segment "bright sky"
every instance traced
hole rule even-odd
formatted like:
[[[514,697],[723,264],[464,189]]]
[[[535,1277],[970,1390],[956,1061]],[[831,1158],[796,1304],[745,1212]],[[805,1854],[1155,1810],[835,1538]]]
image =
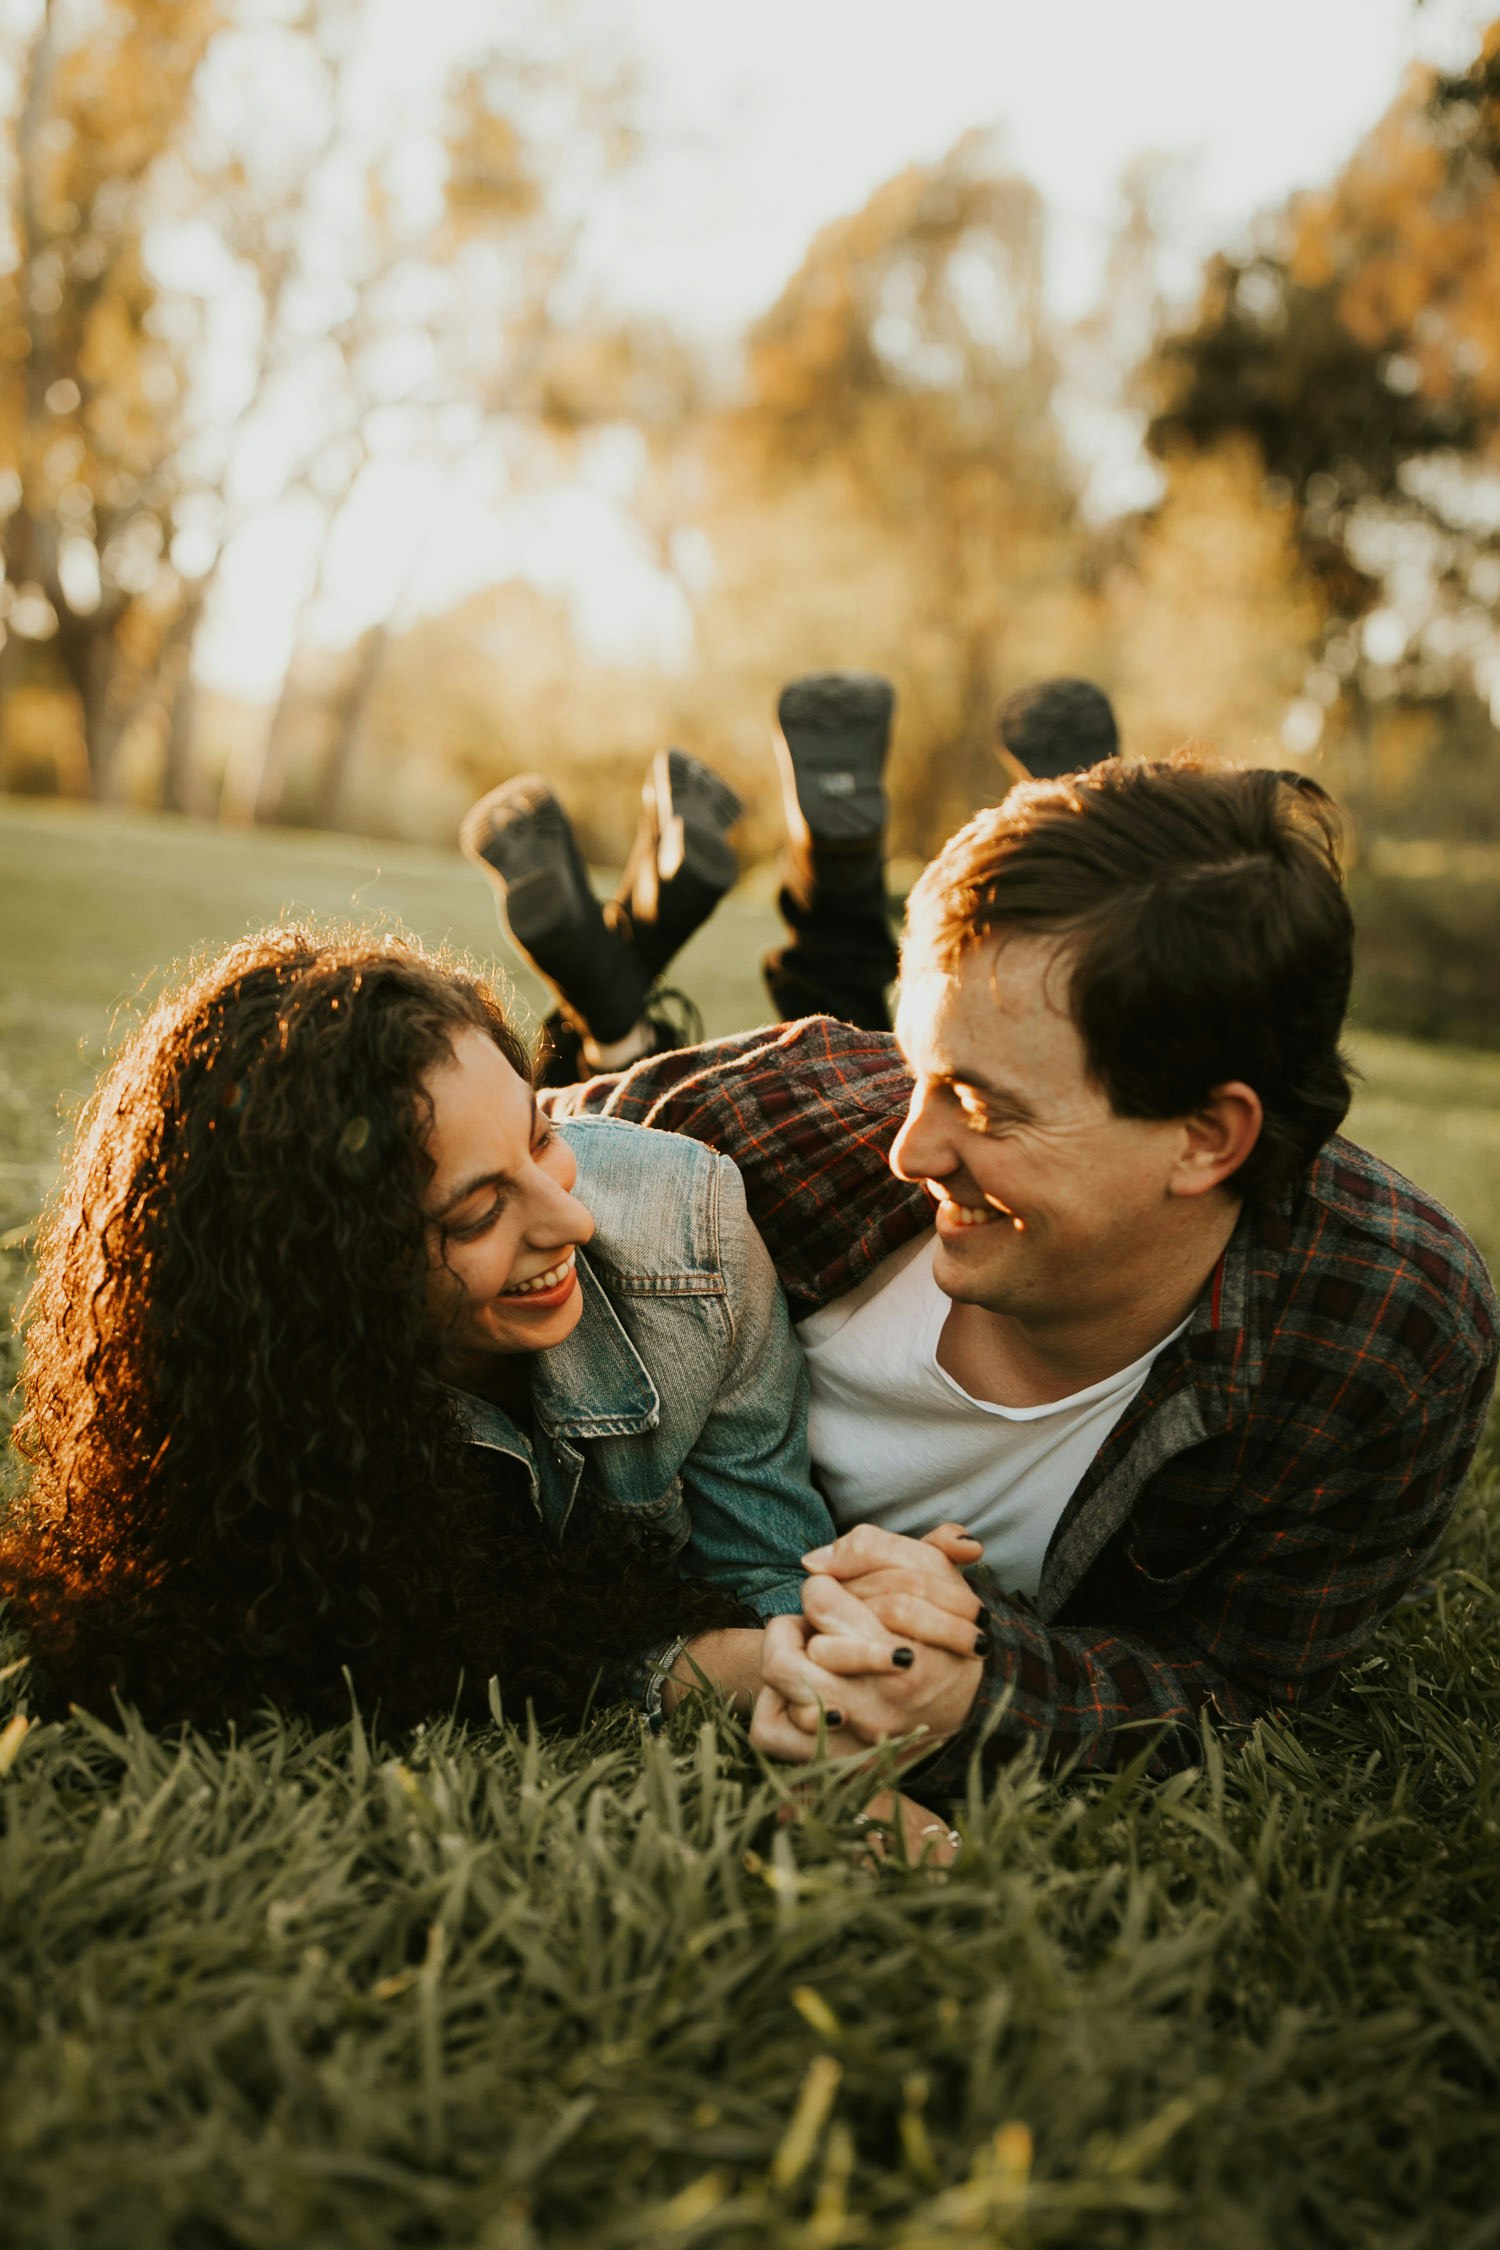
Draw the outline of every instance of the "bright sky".
[[[1258,208],[1328,176],[1389,102],[1414,57],[1459,64],[1471,58],[1494,4],[1486,0],[1136,0],[762,0],[743,13],[687,0],[626,0],[656,117],[681,146],[658,159],[648,192],[615,237],[632,292],[710,323],[737,323],[773,297],[816,225],[860,204],[880,181],[910,161],[937,158],[970,126],[1001,126],[1016,163],[1042,190],[1052,214],[1052,297],[1059,311],[1077,315],[1090,304],[1123,166],[1144,150],[1189,158],[1192,194],[1178,215],[1185,245],[1201,252],[1222,242]]]
[[[937,158],[970,126],[1000,126],[1014,164],[1040,187],[1050,211],[1049,290],[1058,315],[1072,319],[1091,306],[1126,164],[1146,151],[1183,159],[1169,224],[1175,282],[1186,290],[1203,254],[1240,236],[1255,212],[1331,175],[1419,57],[1457,66],[1472,56],[1495,0],[1092,0],[757,0],[753,10],[706,5],[704,0],[618,0],[614,18],[639,57],[649,149],[641,171],[598,215],[593,260],[612,293],[708,337],[729,337],[773,299],[818,226],[860,205],[879,182],[910,162]],[[441,607],[486,580],[520,570],[575,593],[582,620],[603,644],[682,648],[677,601],[644,566],[618,499],[622,462],[603,458],[597,487],[502,518],[481,490],[443,489],[412,596],[421,608]],[[275,689],[300,588],[285,520],[245,540],[225,571],[215,625],[201,650],[204,675],[231,692],[260,696]],[[389,599],[385,571],[434,515],[434,490],[418,471],[390,467],[353,526],[324,630],[347,635]],[[420,36],[426,65],[494,19],[486,0],[397,0],[386,18],[396,55]],[[1140,496],[1129,439],[1116,428],[1097,437],[1108,504]]]

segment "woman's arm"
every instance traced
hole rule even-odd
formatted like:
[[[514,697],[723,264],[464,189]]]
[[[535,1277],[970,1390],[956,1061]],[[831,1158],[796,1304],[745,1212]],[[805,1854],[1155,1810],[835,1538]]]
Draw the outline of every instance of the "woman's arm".
[[[836,1536],[829,1512],[812,1482],[807,1443],[808,1384],[805,1366],[767,1251],[748,1216],[740,1174],[728,1159],[718,1160],[718,1225],[729,1331],[718,1388],[680,1471],[692,1530],[679,1561],[684,1573],[732,1590],[763,1619],[799,1609],[804,1575],[801,1557]]]
[[[668,1716],[686,1694],[705,1684],[727,1698],[740,1715],[749,1717],[762,1688],[763,1629],[724,1628],[707,1631],[687,1640],[667,1665],[661,1681],[661,1710]]]

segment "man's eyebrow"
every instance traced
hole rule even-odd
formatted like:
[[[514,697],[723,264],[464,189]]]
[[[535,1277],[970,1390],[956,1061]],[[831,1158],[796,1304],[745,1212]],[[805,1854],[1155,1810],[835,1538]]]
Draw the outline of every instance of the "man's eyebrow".
[[[1015,1089],[986,1079],[983,1074],[972,1070],[954,1070],[937,1074],[940,1083],[950,1088],[971,1090],[993,1105],[1007,1109],[1018,1115],[1031,1116],[1032,1104]]]
[[[1015,1090],[988,1080],[979,1071],[954,1069],[930,1074],[936,1083],[949,1089],[968,1088],[998,1106],[1005,1106],[1018,1115],[1032,1116],[1033,1105]],[[899,1032],[894,1035],[897,1049],[906,1068],[914,1076],[920,1075],[900,1042]]]

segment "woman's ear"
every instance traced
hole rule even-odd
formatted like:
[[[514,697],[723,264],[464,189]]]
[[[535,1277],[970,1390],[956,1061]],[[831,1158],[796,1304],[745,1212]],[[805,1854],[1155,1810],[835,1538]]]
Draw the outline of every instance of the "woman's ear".
[[[1257,1093],[1245,1082],[1233,1081],[1213,1089],[1204,1105],[1184,1121],[1183,1147],[1169,1183],[1169,1193],[1188,1197],[1202,1195],[1223,1184],[1246,1161],[1258,1141],[1263,1121],[1263,1106]]]

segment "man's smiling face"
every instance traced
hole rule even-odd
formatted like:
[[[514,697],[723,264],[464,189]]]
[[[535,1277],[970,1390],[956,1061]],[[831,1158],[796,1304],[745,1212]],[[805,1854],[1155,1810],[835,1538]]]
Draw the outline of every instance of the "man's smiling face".
[[[1032,1323],[1106,1316],[1150,1280],[1153,1260],[1172,1228],[1174,1187],[1187,1139],[1184,1121],[1121,1118],[1089,1072],[1083,1042],[1067,1011],[1068,958],[1058,940],[1018,934],[989,940],[965,954],[951,973],[915,965],[902,981],[897,1037],[916,1080],[908,1117],[891,1151],[891,1166],[901,1177],[923,1183],[935,1200],[939,1244],[934,1276],[948,1296]]]

